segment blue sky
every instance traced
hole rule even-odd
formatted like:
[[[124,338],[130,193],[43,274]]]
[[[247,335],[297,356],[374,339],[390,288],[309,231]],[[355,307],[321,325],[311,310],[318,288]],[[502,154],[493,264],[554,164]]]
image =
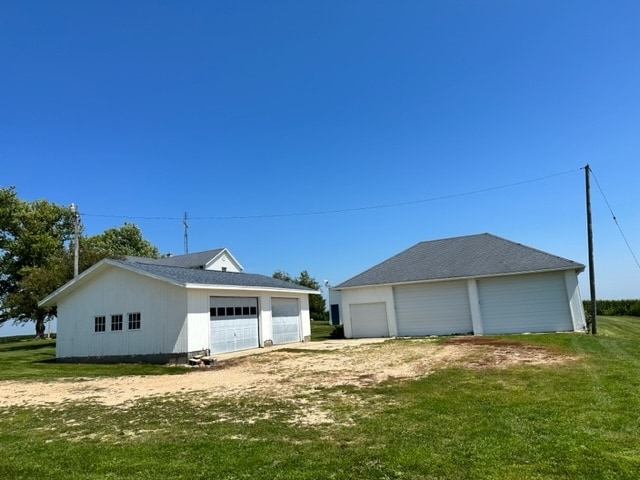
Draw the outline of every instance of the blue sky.
[[[146,237],[163,252],[184,253],[182,215],[189,212],[189,252],[227,246],[248,271],[270,275],[279,268],[295,275],[305,268],[317,279],[337,284],[419,241],[488,232],[584,263],[587,259],[583,165],[590,164],[635,254],[640,254],[639,204],[640,153],[640,4],[635,1],[293,1],[87,2],[5,1],[0,4],[0,187],[15,186],[21,199],[79,205],[86,234],[96,234],[127,221],[138,224]],[[597,187],[592,185],[598,298],[640,298],[640,272]],[[588,299],[588,275],[580,275],[582,295]]]

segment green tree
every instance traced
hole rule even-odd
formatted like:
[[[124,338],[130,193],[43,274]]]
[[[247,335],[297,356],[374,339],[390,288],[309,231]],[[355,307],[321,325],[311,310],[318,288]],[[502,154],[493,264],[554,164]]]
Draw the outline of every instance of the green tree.
[[[106,257],[114,258],[127,255],[137,256],[151,258],[159,258],[159,250],[147,240],[143,238],[142,233],[138,226],[134,224],[125,222],[121,227],[107,229],[103,233],[89,237],[85,239],[84,246],[87,250],[91,250]]]
[[[14,188],[0,188],[0,323],[7,321],[18,323],[35,322],[36,336],[43,336],[46,321],[56,316],[56,308],[38,308],[38,301],[61,286],[73,277],[73,263],[72,240],[74,236],[75,215],[67,206],[61,206],[42,200],[26,202],[19,199]],[[157,258],[159,250],[143,237],[139,228],[133,224],[125,223],[122,227],[108,229],[102,234],[84,238],[80,227],[80,240],[79,272],[82,272],[105,257],[116,258],[125,255],[143,256]]]
[[[36,274],[35,270],[42,269],[47,273],[47,282],[60,273],[54,260],[63,257],[74,231],[74,217],[69,208],[59,206],[44,200],[26,202],[19,199],[14,188],[0,188],[0,322],[11,320],[18,323],[35,322],[37,336],[43,334],[46,320],[53,314],[50,310],[39,308],[37,302],[46,287],[37,280],[45,276]]]
[[[307,271],[303,270],[298,277],[293,277],[285,271],[277,270],[271,277],[286,281],[310,288],[318,291],[322,288],[317,280],[309,275]],[[321,320],[328,321],[328,313],[326,310],[326,303],[324,298],[320,295],[310,295],[309,300],[310,314],[312,319],[320,321]]]

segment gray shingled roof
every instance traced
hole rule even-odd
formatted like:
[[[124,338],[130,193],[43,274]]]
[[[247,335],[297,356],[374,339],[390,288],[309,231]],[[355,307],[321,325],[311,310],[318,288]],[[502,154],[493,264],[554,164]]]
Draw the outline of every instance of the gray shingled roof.
[[[210,250],[188,254],[165,257],[157,259],[154,259],[142,257],[129,256],[125,257],[126,260],[135,262],[153,264],[179,267],[186,268],[203,268],[206,264],[223,250],[223,248],[219,248]]]
[[[336,286],[335,288],[341,288],[435,280],[476,277],[508,274],[560,270],[583,270],[585,265],[486,233],[482,234],[421,242]]]
[[[181,284],[191,284],[211,286],[231,286],[246,287],[269,288],[291,289],[303,291],[315,292],[315,290],[292,283],[263,275],[258,274],[216,271],[170,266],[144,262],[137,262],[130,259],[126,261],[110,261],[115,264],[120,264],[126,267],[172,281]]]

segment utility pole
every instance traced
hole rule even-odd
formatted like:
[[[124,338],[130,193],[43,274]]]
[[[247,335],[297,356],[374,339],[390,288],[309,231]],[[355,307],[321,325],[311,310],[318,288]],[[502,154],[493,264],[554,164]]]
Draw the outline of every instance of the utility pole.
[[[589,279],[590,280],[591,316],[590,333],[595,335],[597,332],[596,313],[597,315],[596,300],[595,275],[594,263],[593,246],[592,218],[591,213],[590,188],[590,167],[588,163],[585,167],[586,206],[587,222],[588,246]]]
[[[72,203],[70,207],[71,212],[74,216],[74,277],[78,276],[79,272],[79,212],[76,204]]]

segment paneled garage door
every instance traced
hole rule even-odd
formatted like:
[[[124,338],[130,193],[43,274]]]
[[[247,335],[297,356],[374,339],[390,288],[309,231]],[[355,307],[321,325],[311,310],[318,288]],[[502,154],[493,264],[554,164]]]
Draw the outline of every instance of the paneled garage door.
[[[351,322],[352,338],[383,337],[388,337],[389,333],[386,310],[386,302],[380,302],[378,303],[350,304],[350,316]]]
[[[300,316],[298,299],[284,298],[272,298],[272,308],[273,344],[280,344],[296,342],[301,341],[300,326]]]
[[[507,333],[569,331],[573,330],[563,272],[510,276],[479,280],[478,287],[484,333]]]
[[[466,333],[471,333],[473,329],[466,282],[442,282],[442,283],[407,285],[394,287],[398,332],[398,336],[444,335]]]
[[[247,297],[210,297],[210,347],[212,353],[223,353],[259,347],[257,298]]]

